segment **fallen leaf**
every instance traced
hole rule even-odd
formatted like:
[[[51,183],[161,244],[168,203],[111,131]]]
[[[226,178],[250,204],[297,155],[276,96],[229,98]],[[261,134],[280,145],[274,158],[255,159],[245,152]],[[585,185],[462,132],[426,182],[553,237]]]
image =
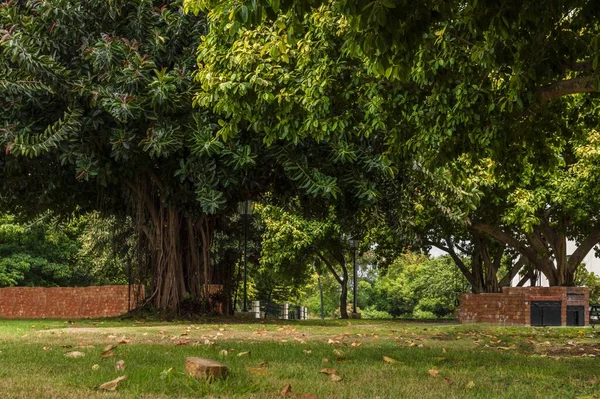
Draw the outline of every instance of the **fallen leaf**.
[[[466,388],[469,389],[471,389],[475,387],[475,385],[474,381],[470,381],[466,384]]]
[[[448,353],[447,352],[446,348],[442,348],[442,352],[444,353]]]
[[[383,360],[387,363],[393,364],[391,363],[397,363],[397,360],[396,360],[392,358],[387,356],[383,356]]]
[[[291,393],[292,392],[292,388],[290,384],[288,384],[280,391],[280,395],[285,396]]]
[[[351,346],[354,347],[360,347],[362,344],[362,342],[358,342],[356,341],[352,343]]]
[[[246,352],[241,352],[237,354],[238,357],[245,356],[249,356],[251,352],[249,351],[244,351]]]
[[[433,368],[428,370],[429,375],[433,377],[438,377],[439,375],[439,371],[437,369]]]
[[[115,371],[121,371],[125,370],[125,361],[123,360],[118,360],[115,364]]]
[[[72,351],[64,354],[64,356],[71,358],[78,358],[85,357],[85,353],[77,351]]]
[[[335,382],[338,382],[343,380],[343,377],[340,376],[336,374],[330,374],[330,379]]]
[[[98,390],[108,390],[112,391],[116,390],[117,386],[120,381],[124,380],[128,377],[126,376],[120,376],[115,379],[108,382],[104,383],[98,387]]]
[[[337,370],[332,368],[324,368],[319,371],[319,373],[321,373],[329,375],[337,374]]]
[[[310,355],[312,352],[312,350],[303,350],[303,351],[306,355]]]
[[[52,349],[52,348],[48,346],[44,346],[43,349],[45,351],[51,351]]]
[[[102,352],[101,354],[101,358],[111,357],[115,356],[115,354],[111,349],[110,351]]]
[[[128,338],[124,336],[122,336],[117,343],[118,344],[127,344],[131,342],[131,339]]]
[[[444,380],[447,385],[451,385],[452,384],[452,380],[450,378],[446,377],[444,377]]]
[[[322,362],[329,362],[329,359],[328,358],[324,358],[323,357]]]
[[[504,350],[511,350],[516,349],[516,346],[512,345],[514,346],[506,347],[497,347],[497,349]]]
[[[92,366],[92,370],[96,371],[100,369],[100,368],[99,364],[95,364]]]
[[[266,361],[262,361],[264,362],[261,362],[257,365],[260,367],[266,367],[270,364]]]
[[[119,344],[112,344],[105,346],[103,350],[101,352],[101,356],[105,354],[106,353],[113,351],[118,345]]]
[[[425,346],[423,344],[419,344],[418,347],[418,348],[422,348]]]
[[[228,356],[228,351],[224,349],[219,352],[220,356]]]
[[[338,356],[343,356],[344,353],[341,350],[335,349],[334,348],[333,353]]]

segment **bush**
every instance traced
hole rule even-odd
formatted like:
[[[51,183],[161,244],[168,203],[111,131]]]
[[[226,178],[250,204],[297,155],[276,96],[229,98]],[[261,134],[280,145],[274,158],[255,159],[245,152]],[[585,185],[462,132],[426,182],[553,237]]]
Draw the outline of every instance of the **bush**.
[[[362,318],[367,319],[389,319],[393,318],[392,315],[387,312],[379,310],[376,309],[372,307],[368,307],[360,311],[361,315]]]
[[[415,309],[412,315],[413,318],[418,319],[437,319],[438,317],[433,313],[429,311],[424,311],[419,309]]]

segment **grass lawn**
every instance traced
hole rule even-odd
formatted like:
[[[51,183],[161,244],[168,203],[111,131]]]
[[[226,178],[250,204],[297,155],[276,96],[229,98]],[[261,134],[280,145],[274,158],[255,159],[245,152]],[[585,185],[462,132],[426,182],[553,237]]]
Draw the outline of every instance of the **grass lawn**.
[[[358,321],[237,323],[212,319],[204,323],[172,323],[132,320],[77,321],[72,324],[62,321],[0,320],[0,397],[5,398],[263,398],[281,398],[280,390],[288,383],[293,387],[289,398],[312,397],[304,394],[312,394],[319,398],[565,398],[592,397],[600,391],[600,335],[590,328],[518,328],[364,320]],[[205,357],[223,361],[230,369],[229,379],[209,383],[192,380],[183,373],[184,359],[189,356]],[[120,375],[128,375],[115,392],[98,391],[93,388]],[[102,349],[123,339],[130,342],[117,346],[114,357],[101,358]],[[319,370],[332,367],[343,380],[336,382]],[[70,358],[63,355],[70,351],[84,352],[86,357]],[[123,359],[127,368],[123,371],[115,371],[115,361]],[[396,361],[387,363],[384,355]],[[240,352],[251,352],[239,357]]]

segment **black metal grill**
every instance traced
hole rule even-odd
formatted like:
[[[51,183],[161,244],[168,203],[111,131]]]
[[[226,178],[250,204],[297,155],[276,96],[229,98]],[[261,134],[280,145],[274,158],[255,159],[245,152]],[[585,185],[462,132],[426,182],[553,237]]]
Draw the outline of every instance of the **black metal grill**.
[[[531,301],[531,326],[561,326],[561,301]]]

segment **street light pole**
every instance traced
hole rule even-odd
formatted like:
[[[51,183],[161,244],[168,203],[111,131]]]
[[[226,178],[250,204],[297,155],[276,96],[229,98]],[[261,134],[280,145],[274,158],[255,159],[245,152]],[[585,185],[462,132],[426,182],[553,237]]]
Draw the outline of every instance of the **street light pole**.
[[[356,314],[357,312],[357,281],[358,275],[357,271],[356,254],[356,248],[354,248],[353,255],[353,266],[354,270],[353,283],[353,313]]]

